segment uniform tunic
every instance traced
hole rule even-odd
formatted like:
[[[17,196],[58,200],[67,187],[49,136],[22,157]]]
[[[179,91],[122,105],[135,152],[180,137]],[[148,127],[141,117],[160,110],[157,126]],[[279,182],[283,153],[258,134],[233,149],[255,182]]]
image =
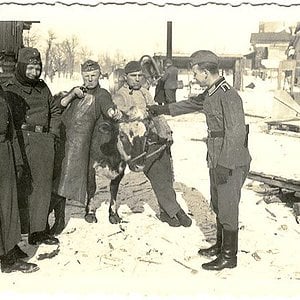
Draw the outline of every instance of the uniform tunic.
[[[7,254],[21,239],[21,231],[17,195],[16,177],[15,164],[22,164],[22,161],[13,128],[11,113],[4,99],[0,96],[0,256]],[[15,143],[15,153],[12,147]]]
[[[169,66],[166,70],[166,71],[162,78],[161,79],[164,83],[165,99],[166,104],[176,102],[176,94],[178,78],[178,69],[174,66]]]
[[[65,126],[66,135],[65,150],[65,156],[63,160],[61,174],[58,189],[58,194],[68,199],[79,201],[85,204],[87,197],[88,171],[89,169],[89,156],[92,133],[97,119],[108,119],[109,117],[107,113],[108,110],[115,107],[111,99],[111,96],[108,91],[97,86],[95,89],[88,90],[87,95],[81,99],[77,98],[73,100],[63,113],[62,120]]]
[[[238,229],[238,205],[240,198],[241,188],[247,175],[250,166],[251,158],[246,142],[247,137],[244,113],[242,101],[236,90],[231,87],[223,77],[218,80],[201,95],[191,100],[182,101],[168,105],[172,116],[198,111],[202,112],[206,115],[206,119],[208,131],[207,148],[207,161],[210,172],[211,194],[211,202],[214,210],[225,229],[234,230]],[[231,170],[231,176],[226,184],[217,184],[216,179],[216,170],[217,164]],[[217,137],[212,136],[216,133]]]
[[[175,216],[180,209],[180,207],[176,199],[176,195],[173,186],[173,173],[170,150],[171,149],[167,148],[165,150],[147,159],[145,163],[144,172],[151,184],[158,201],[159,206],[171,217]],[[116,93],[113,98],[114,102],[121,111],[128,112],[132,106],[135,106],[146,113],[146,106],[151,105],[155,103],[148,90],[142,87],[140,90],[130,90],[128,86],[124,84]],[[152,119],[154,123],[151,131],[163,139],[171,139],[171,130],[166,121],[163,117],[156,117]],[[158,149],[161,145],[157,144],[154,144],[149,147],[148,152],[153,152]]]
[[[19,206],[24,209],[27,209],[28,216],[22,214],[21,219],[23,224],[22,229],[23,233],[27,232],[31,233],[45,231],[51,195],[54,157],[54,135],[58,134],[59,120],[59,110],[55,105],[50,91],[44,81],[40,80],[35,86],[25,85],[21,84],[15,77],[3,84],[3,89],[5,90],[14,115],[15,126],[17,131],[25,168],[23,175],[18,182],[19,198]],[[36,132],[21,129],[22,124],[33,126],[41,126],[44,132]],[[30,223],[24,224],[28,217]],[[24,227],[29,224],[29,228]]]

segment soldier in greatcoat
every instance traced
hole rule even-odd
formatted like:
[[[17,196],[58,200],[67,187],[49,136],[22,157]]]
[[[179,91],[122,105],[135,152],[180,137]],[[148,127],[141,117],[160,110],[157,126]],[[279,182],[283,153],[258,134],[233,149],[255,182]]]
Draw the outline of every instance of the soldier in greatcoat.
[[[40,54],[36,48],[26,47],[19,50],[15,76],[3,84],[3,88],[6,92],[10,105],[11,105],[22,154],[24,161],[24,168],[22,176],[18,179],[19,201],[19,205],[21,209],[21,217],[22,233],[28,232],[28,243],[36,245],[43,243],[48,244],[59,244],[58,239],[53,236],[46,233],[46,227],[51,196],[54,156],[54,145],[55,141],[58,137],[59,111],[55,105],[50,90],[44,81],[40,79],[42,68],[42,64]]]
[[[161,79],[159,79],[163,82],[165,97],[165,104],[173,103],[176,102],[176,92],[178,84],[178,70],[173,64],[172,60],[169,57],[165,62],[165,71]]]
[[[217,243],[208,249],[200,249],[198,254],[208,256],[213,256],[217,255],[217,258],[211,262],[202,265],[203,268],[209,270],[220,270],[224,268],[234,268],[237,264],[238,236],[238,211],[241,194],[241,189],[249,170],[251,159],[248,149],[247,142],[247,128],[245,121],[242,99],[234,88],[228,84],[224,78],[219,75],[218,65],[219,59],[213,52],[206,50],[200,50],[192,54],[191,59],[191,65],[194,77],[199,82],[200,86],[207,87],[203,94],[201,94],[194,98],[164,106],[152,106],[148,109],[154,114],[168,114],[174,116],[199,111],[205,113],[208,130],[207,148],[208,148],[207,158],[209,170],[211,199],[212,208],[216,214],[217,232]]]
[[[16,166],[22,166],[23,162],[17,139],[12,120],[12,114],[5,100],[2,88],[0,86],[0,250],[1,272],[8,273],[16,271],[27,272],[33,272],[38,270],[37,264],[28,263],[21,260],[22,258],[26,258],[28,255],[19,248],[18,244],[21,239],[21,231],[18,204],[17,193],[16,176],[17,170]]]

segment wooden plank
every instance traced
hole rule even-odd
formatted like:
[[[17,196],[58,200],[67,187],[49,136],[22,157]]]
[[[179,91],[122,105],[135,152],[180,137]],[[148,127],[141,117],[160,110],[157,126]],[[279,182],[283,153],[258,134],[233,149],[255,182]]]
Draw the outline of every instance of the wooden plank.
[[[272,186],[275,186],[289,190],[297,192],[300,192],[300,181],[289,179],[283,178],[279,176],[275,176],[257,172],[253,171],[249,171],[248,178],[254,180],[262,182]]]

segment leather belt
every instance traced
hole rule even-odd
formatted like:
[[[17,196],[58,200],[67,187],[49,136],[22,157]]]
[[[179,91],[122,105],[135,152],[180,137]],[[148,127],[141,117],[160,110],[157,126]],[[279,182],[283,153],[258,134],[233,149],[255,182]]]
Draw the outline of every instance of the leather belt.
[[[47,133],[48,131],[48,127],[40,125],[24,124],[22,124],[21,127],[22,130],[35,132],[42,133]]]
[[[210,138],[223,137],[225,136],[225,132],[223,131],[212,131],[208,130],[207,133],[208,131],[208,137]]]

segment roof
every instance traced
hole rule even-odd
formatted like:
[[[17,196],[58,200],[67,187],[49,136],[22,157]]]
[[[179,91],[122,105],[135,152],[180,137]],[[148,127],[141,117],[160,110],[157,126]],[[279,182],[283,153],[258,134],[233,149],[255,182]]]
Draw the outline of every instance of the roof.
[[[268,32],[252,33],[251,35],[250,42],[253,44],[265,44],[284,43],[289,43],[292,38],[292,35],[289,33],[285,31],[280,31],[282,32]]]

